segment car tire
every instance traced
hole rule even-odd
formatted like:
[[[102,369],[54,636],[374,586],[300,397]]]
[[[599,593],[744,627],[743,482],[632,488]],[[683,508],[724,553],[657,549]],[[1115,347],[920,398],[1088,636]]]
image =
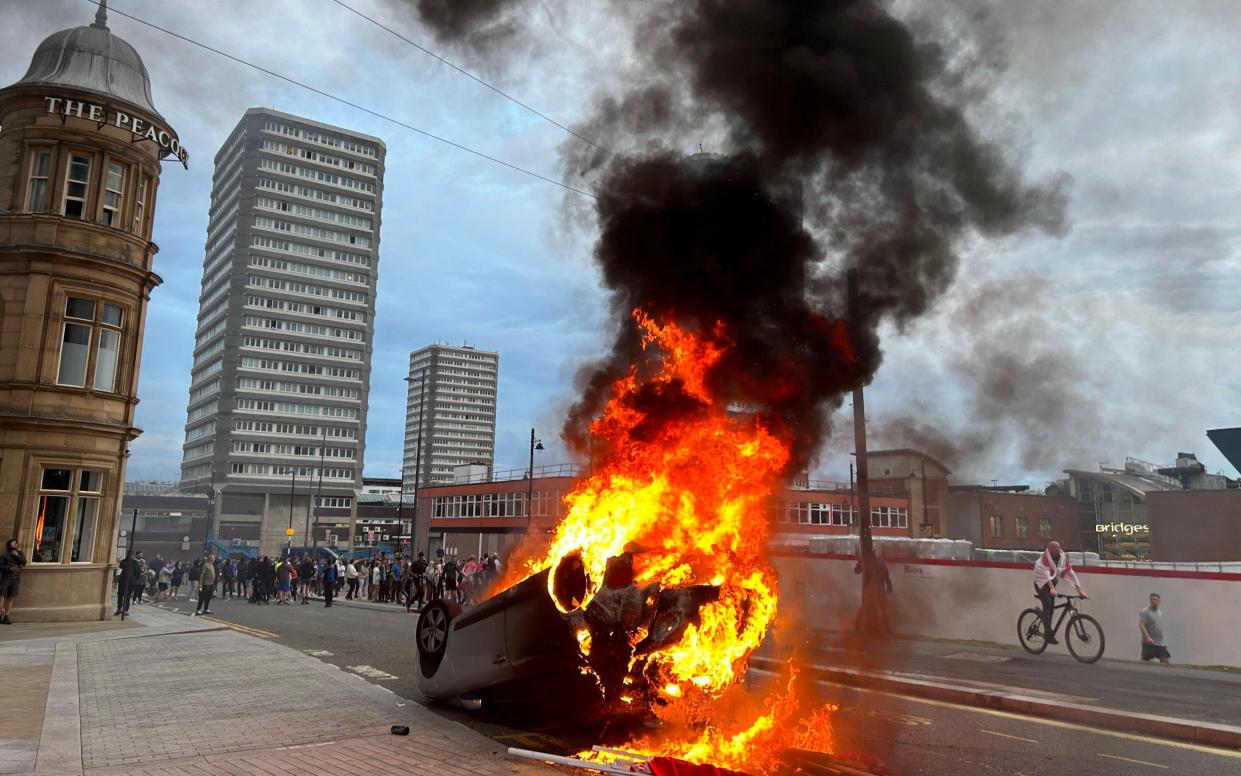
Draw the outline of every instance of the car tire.
[[[424,607],[417,622],[415,633],[415,638],[422,675],[426,678],[432,678],[438,670],[445,654],[450,625],[452,621],[460,612],[460,606],[441,600],[436,600]]]

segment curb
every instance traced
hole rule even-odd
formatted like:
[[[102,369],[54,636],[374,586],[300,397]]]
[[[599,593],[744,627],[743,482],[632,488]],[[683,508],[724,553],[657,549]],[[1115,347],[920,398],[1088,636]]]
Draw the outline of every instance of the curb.
[[[1109,708],[1070,703],[1054,703],[1043,699],[1012,693],[980,690],[889,673],[832,666],[812,665],[807,671],[818,679],[865,689],[883,690],[904,695],[986,708],[1062,721],[1090,724],[1096,727],[1123,732],[1136,733],[1230,749],[1241,749],[1241,727],[1124,711]],[[751,657],[750,664],[760,670],[777,672],[786,667],[784,662],[763,657]]]

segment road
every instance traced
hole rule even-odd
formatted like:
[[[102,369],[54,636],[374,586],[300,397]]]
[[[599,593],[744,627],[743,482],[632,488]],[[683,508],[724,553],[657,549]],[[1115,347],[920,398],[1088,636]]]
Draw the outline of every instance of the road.
[[[1144,773],[1183,776],[1223,776],[1241,772],[1241,754],[1187,743],[1167,741],[978,708],[819,683],[820,697],[841,707],[833,718],[841,748],[873,755],[904,776],[1001,776],[1130,776]],[[419,694],[412,639],[416,617],[396,608],[380,610],[341,604],[328,609],[318,602],[303,606],[255,606],[242,601],[213,601],[213,618],[259,638],[271,639],[359,675],[411,701],[426,702]],[[507,745],[540,750],[570,752],[591,744],[588,731],[565,729],[532,729],[511,720],[486,720],[475,710],[432,705],[433,709]],[[188,615],[193,605],[176,602],[161,605]],[[757,688],[770,677],[753,670],[750,680]]]

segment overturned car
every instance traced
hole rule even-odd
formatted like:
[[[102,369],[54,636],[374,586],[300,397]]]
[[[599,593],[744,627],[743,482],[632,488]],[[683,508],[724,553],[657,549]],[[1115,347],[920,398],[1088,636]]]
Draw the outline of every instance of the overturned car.
[[[577,556],[568,556],[554,571],[547,568],[468,610],[439,599],[423,609],[415,628],[421,691],[433,701],[474,700],[497,704],[518,702],[527,706],[553,705],[559,715],[629,712],[641,708],[631,700],[646,691],[642,671],[645,657],[678,641],[691,623],[696,623],[701,605],[719,598],[719,587],[700,585],[660,590],[656,585],[639,588],[635,583],[631,553],[609,559],[603,582],[585,607],[579,604],[587,598],[588,581]]]

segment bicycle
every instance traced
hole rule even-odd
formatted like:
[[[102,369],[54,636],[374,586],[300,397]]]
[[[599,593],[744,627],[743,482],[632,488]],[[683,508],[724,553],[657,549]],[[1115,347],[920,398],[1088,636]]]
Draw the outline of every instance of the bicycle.
[[[1086,664],[1094,663],[1102,657],[1105,647],[1105,635],[1097,620],[1079,611],[1075,602],[1083,597],[1059,594],[1057,598],[1065,599],[1064,603],[1056,605],[1053,609],[1053,616],[1057,610],[1062,611],[1050,634],[1055,637],[1066,620],[1065,635],[1066,646],[1075,659]],[[1018,636],[1022,647],[1031,654],[1041,654],[1048,646],[1043,630],[1042,607],[1025,609],[1021,612],[1018,619]]]

